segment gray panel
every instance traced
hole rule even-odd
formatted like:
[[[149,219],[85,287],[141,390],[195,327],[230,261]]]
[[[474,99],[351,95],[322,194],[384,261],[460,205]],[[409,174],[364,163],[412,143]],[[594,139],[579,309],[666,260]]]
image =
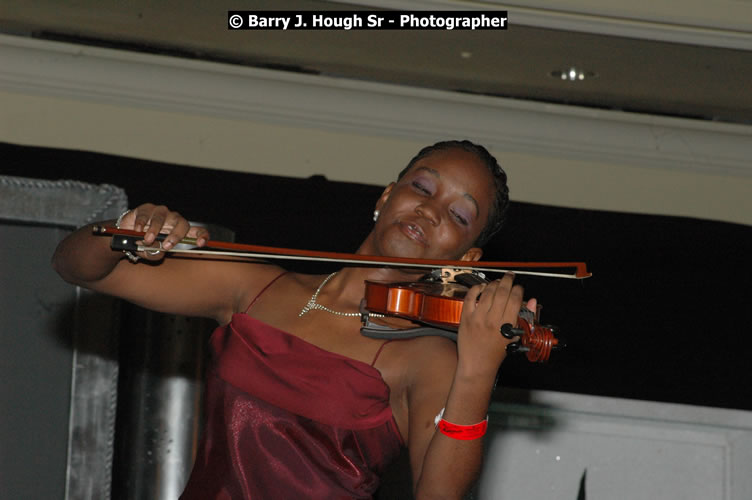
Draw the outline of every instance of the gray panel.
[[[75,304],[75,292],[51,270],[50,257],[57,243],[67,233],[61,229],[20,225],[0,224],[0,281],[4,284],[0,299],[0,397],[3,406],[0,412],[0,498],[64,498],[72,367],[72,309]]]
[[[125,192],[111,185],[92,185],[74,181],[45,181],[0,175],[0,279],[5,286],[0,293],[0,364],[2,410],[0,414],[0,498],[59,498],[100,500],[109,498],[110,492],[117,380],[117,310],[119,303],[113,299],[81,290],[65,283],[51,270],[50,259],[57,244],[71,228],[99,219],[114,218],[128,206]]]

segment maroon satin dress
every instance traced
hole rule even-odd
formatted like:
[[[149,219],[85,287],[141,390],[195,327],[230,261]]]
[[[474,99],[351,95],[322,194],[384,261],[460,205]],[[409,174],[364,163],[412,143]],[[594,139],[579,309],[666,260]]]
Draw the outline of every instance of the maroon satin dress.
[[[385,466],[397,457],[403,444],[389,404],[389,390],[378,370],[371,365],[327,351],[245,314],[234,314],[230,323],[216,330],[210,339],[213,356],[206,387],[207,422],[191,476],[180,500],[258,499],[371,499],[379,484],[379,477]]]

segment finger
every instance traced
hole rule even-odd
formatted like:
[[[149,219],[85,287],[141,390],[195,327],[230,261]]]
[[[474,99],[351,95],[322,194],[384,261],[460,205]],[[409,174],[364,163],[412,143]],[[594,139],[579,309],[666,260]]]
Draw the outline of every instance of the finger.
[[[145,230],[144,242],[148,245],[154,242],[158,233],[161,231],[164,225],[168,214],[167,206],[161,205],[154,208],[148,219],[148,221],[145,227],[146,231]]]
[[[187,235],[192,238],[196,239],[197,246],[201,247],[205,245],[210,239],[210,234],[207,228],[196,226],[192,226],[188,232]]]
[[[489,284],[483,283],[471,287],[466,294],[463,304],[460,321],[463,322],[474,313],[478,305],[478,300]]]
[[[500,326],[506,323],[516,324],[520,309],[522,305],[523,291],[522,286],[513,284],[514,276],[506,276],[499,282],[489,315],[489,319],[495,324]]]
[[[501,322],[506,323],[517,324],[520,310],[522,306],[524,290],[522,286],[518,285],[514,285],[510,291],[503,311],[501,317]]]
[[[168,235],[165,239],[163,245],[165,249],[169,249],[180,242],[186,235],[190,229],[190,225],[188,221],[177,212],[170,212],[166,218],[162,232],[168,231]]]
[[[500,279],[494,281],[485,305],[487,308],[487,313],[494,318],[500,318],[501,314],[504,310],[511,290],[513,286],[514,274],[512,273],[507,273]]]
[[[168,211],[165,217],[164,223],[161,232],[167,234],[173,231],[183,218],[179,212],[173,211]],[[188,228],[186,226],[186,233]]]
[[[526,302],[525,307],[529,310],[535,314],[537,313],[537,299],[533,298],[531,298]]]
[[[149,222],[150,216],[154,209],[154,205],[148,203],[139,206],[133,210],[134,217],[133,228],[136,231],[143,231]]]

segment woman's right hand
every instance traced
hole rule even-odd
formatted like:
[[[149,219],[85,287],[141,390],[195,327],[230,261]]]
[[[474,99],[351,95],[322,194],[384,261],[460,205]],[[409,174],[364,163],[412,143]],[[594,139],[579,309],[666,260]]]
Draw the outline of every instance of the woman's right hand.
[[[251,293],[261,289],[277,269],[271,266],[250,266],[246,263],[215,259],[165,258],[165,252],[138,252],[138,256],[151,262],[159,261],[159,265],[151,266],[140,263],[134,265],[120,252],[112,249],[109,239],[92,234],[92,224],[77,229],[60,242],[53,258],[53,268],[69,283],[85,287],[98,292],[117,297],[151,310],[184,316],[213,318],[222,324],[229,322],[232,315],[246,305],[248,287]],[[209,239],[209,231],[202,227],[192,227],[188,221],[178,213],[163,206],[147,203],[134,208],[119,219],[119,227],[145,233],[142,240],[146,245],[153,244],[160,233],[166,235],[161,247],[169,250],[187,236],[196,239],[197,246],[205,246]]]
[[[145,203],[129,211],[120,221],[120,228],[145,232],[144,244],[151,247],[159,233],[166,234],[165,240],[161,242],[162,248],[168,250],[176,245],[185,237],[195,238],[199,247],[204,246],[209,239],[209,231],[205,228],[190,225],[189,221],[177,212],[169,210],[166,206]],[[159,260],[164,258],[165,252],[139,252],[140,257],[150,260]]]

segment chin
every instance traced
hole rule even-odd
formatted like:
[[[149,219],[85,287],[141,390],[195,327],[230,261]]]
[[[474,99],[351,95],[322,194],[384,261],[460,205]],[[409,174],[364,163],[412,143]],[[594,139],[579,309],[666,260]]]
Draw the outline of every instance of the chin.
[[[386,248],[384,255],[393,257],[410,258],[428,258],[425,254],[425,248],[413,242],[410,241],[399,244],[393,244]]]

